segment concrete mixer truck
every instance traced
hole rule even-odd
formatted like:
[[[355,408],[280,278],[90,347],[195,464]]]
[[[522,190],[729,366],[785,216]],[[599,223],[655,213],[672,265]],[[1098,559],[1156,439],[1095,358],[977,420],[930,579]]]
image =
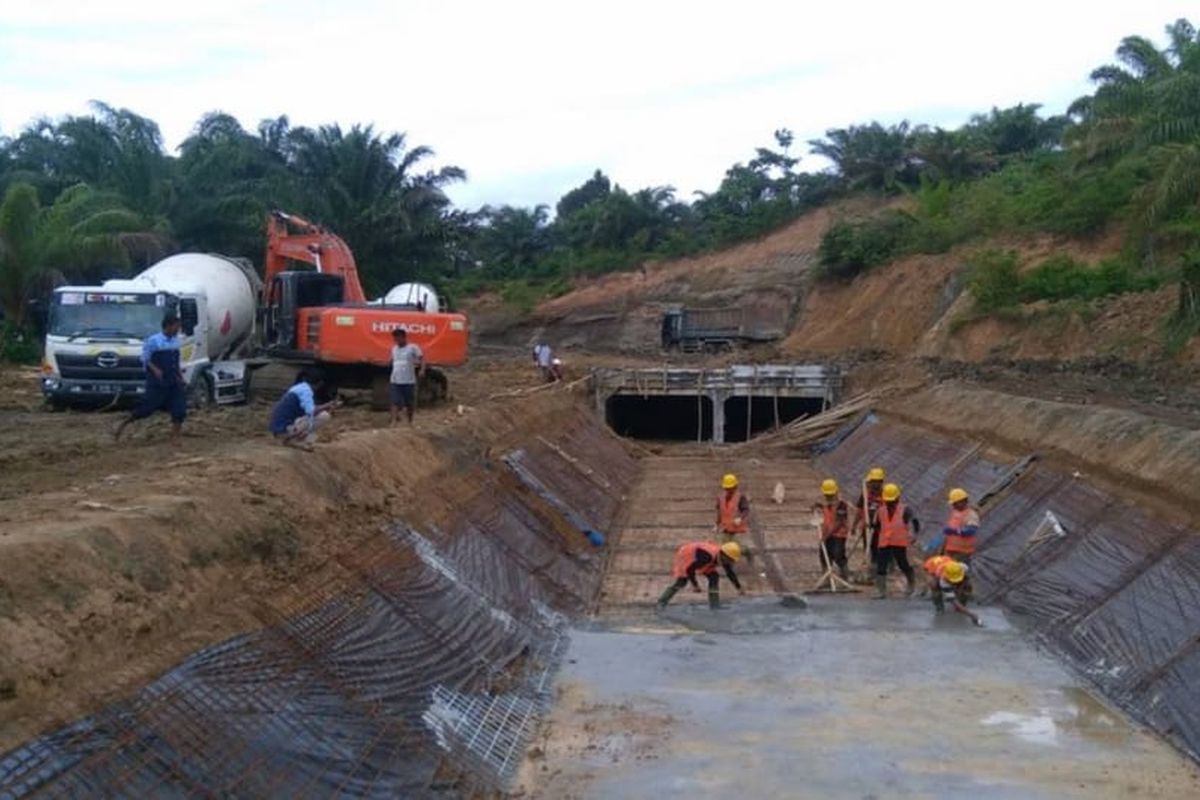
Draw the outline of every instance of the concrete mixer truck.
[[[194,397],[221,404],[241,402],[247,399],[251,365],[244,359],[254,345],[256,311],[262,284],[249,262],[213,254],[183,253],[163,259],[133,278],[108,280],[97,286],[65,286],[55,289],[50,304],[41,380],[42,392],[52,405],[105,404],[134,399],[144,391],[144,371],[140,359],[143,340],[160,329],[162,317],[170,310],[180,317],[182,333],[181,357],[183,374]]]

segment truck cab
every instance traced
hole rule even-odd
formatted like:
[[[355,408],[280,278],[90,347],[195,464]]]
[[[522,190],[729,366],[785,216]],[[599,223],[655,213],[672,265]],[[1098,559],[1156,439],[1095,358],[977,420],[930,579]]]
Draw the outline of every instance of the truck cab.
[[[181,322],[181,367],[189,386],[199,379],[210,363],[206,350],[207,334],[204,328],[206,298],[202,293],[178,294],[154,289],[141,282],[121,280],[105,282],[102,286],[65,286],[54,290],[49,307],[41,381],[43,394],[52,405],[92,405],[130,402],[144,393],[145,375],[141,357],[144,340],[161,329],[162,317],[169,312],[177,313]]]

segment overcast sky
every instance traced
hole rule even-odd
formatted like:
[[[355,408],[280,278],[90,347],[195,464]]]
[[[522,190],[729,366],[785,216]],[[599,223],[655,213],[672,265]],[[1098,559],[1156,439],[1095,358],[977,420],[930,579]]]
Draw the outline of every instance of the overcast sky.
[[[159,122],[168,147],[174,149],[205,111],[231,112],[252,130],[260,119],[286,113],[295,125],[370,123],[436,149],[439,162],[465,167],[470,181],[452,191],[459,205],[549,203],[600,168],[627,188],[672,184],[683,194],[715,188],[729,164],[748,159],[778,126],[795,130],[804,169],[823,168],[802,143],[827,129],[873,119],[958,125],[973,112],[1026,101],[1058,113],[1087,89],[1090,69],[1111,60],[1121,36],[1138,33],[1161,43],[1163,26],[1183,15],[1200,24],[1200,4],[1159,0],[1119,3],[1010,0],[1003,4],[971,2],[848,2],[825,4],[740,0],[715,3],[606,0],[549,2],[368,0],[261,2],[254,0],[67,0],[0,0],[0,133],[11,135],[37,116],[84,112],[92,98],[133,110]]]

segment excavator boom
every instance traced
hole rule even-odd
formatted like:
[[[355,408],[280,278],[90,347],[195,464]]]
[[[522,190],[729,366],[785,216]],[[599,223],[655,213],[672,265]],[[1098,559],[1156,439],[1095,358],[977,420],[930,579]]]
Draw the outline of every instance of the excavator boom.
[[[365,303],[366,299],[351,250],[341,238],[319,226],[300,217],[274,210],[268,217],[267,244],[264,281],[269,287],[275,275],[287,270],[288,260],[312,264],[318,272],[340,276],[344,283],[344,302],[354,304]]]

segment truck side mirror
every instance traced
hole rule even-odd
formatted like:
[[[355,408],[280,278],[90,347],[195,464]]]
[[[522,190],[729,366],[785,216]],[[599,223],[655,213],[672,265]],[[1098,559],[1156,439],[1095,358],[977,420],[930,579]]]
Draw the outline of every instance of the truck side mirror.
[[[180,323],[183,334],[190,336],[193,335],[198,324],[198,308],[197,301],[193,298],[185,298],[180,300],[179,311]]]

